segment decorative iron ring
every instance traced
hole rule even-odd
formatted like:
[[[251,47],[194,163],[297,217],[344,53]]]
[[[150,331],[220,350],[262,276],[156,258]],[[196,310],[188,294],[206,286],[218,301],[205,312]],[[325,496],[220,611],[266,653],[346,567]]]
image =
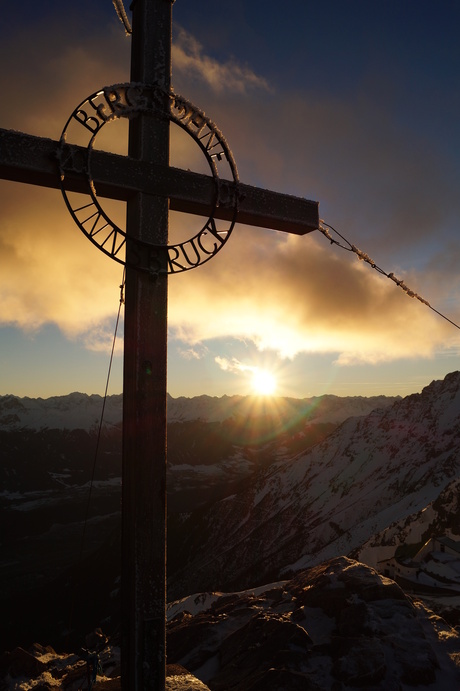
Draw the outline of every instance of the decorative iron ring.
[[[106,87],[90,96],[77,106],[67,121],[60,138],[58,156],[62,194],[70,213],[81,230],[98,248],[117,262],[152,273],[164,272],[177,273],[191,269],[208,261],[220,250],[229,238],[236,221],[238,198],[237,190],[238,176],[236,165],[225,138],[217,127],[205,114],[186,99],[172,92],[166,94],[159,86],[133,83],[126,83]],[[205,156],[214,182],[214,194],[211,214],[203,226],[193,237],[180,243],[164,245],[153,244],[127,235],[126,231],[111,220],[100,204],[91,170],[92,153],[97,136],[105,125],[120,118],[133,118],[141,113],[161,115],[180,127],[190,135],[198,145]],[[88,201],[82,203],[81,196],[66,188],[66,172],[83,171],[86,177]],[[73,162],[69,157],[69,138],[76,134],[76,144],[80,144],[82,139],[86,145],[86,154],[83,161]],[[231,220],[218,222],[214,217],[217,206],[229,206]],[[226,178],[219,174],[223,171],[232,184],[223,184]],[[129,244],[128,258],[124,255]]]

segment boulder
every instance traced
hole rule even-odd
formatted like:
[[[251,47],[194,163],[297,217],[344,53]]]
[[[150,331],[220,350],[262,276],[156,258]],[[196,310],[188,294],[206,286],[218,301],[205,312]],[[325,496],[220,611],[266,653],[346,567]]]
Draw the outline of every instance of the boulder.
[[[34,655],[20,647],[16,647],[12,652],[4,652],[0,658],[0,675],[3,677],[9,675],[14,678],[21,677],[37,677],[47,669],[47,665],[37,659]]]

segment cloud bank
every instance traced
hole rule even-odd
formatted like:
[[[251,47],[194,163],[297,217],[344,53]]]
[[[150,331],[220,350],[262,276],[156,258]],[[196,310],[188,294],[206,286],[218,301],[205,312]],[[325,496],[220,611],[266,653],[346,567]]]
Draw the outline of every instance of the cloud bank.
[[[354,258],[345,255],[314,233],[301,238],[239,226],[221,254],[203,267],[170,280],[170,324],[173,335],[182,341],[186,357],[201,358],[207,340],[225,337],[252,340],[260,350],[272,349],[287,359],[299,353],[335,352],[338,363],[380,362],[398,358],[427,357],[454,340],[450,328],[418,301],[412,301],[394,285]],[[428,189],[442,188],[444,200],[448,192],[440,165],[429,168],[426,152],[400,171],[393,168],[401,138],[383,114],[373,114],[374,120],[380,120],[381,141],[375,141],[372,132],[361,132],[365,114],[372,114],[368,103],[363,102],[359,118],[349,104],[339,104],[317,95],[314,100],[286,94],[275,96],[266,80],[235,61],[219,63],[190,35],[180,30],[173,52],[175,72],[179,85],[189,79],[190,91],[206,95],[230,133],[241,158],[245,181],[299,194],[336,199],[345,219],[362,218],[365,223],[382,216],[378,204],[383,205],[387,232],[383,243],[378,232],[370,233],[368,247],[365,233],[351,238],[380,263],[379,249],[391,256],[408,243],[428,237],[439,220],[439,198],[427,194]],[[5,183],[1,183],[0,234],[0,323],[34,330],[47,323],[54,323],[71,338],[78,338],[95,350],[108,341],[104,326],[116,312],[122,269],[97,251],[72,223],[58,192]],[[130,45],[115,19],[105,32],[82,39],[76,31],[75,42],[62,41],[53,26],[39,34],[16,37],[10,69],[0,74],[0,87],[10,97],[2,102],[1,125],[57,139],[68,116],[82,99],[105,84],[124,81]],[[396,265],[388,267],[433,304],[444,289],[435,282],[441,270],[434,258],[431,265],[407,272]],[[4,63],[13,47],[7,43],[0,49]],[[415,138],[404,145],[415,151]],[[460,253],[456,242],[451,255]]]
[[[336,352],[339,365],[361,362],[375,363],[403,357],[427,357],[444,344],[450,329],[422,303],[410,299],[390,281],[377,274],[353,256],[343,253],[311,234],[303,237],[289,236],[281,240],[266,231],[257,231],[242,227],[236,230],[222,253],[203,268],[171,281],[170,323],[176,336],[190,342],[198,342],[229,335],[242,339],[250,339],[262,350],[274,350],[282,357],[291,358],[301,352]]]

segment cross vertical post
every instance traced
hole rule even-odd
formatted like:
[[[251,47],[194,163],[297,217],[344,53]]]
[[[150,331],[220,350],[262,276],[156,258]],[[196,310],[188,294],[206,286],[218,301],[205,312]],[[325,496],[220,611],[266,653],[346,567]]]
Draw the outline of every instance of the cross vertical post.
[[[152,272],[139,271],[126,266],[125,306],[123,414],[122,563],[122,685],[123,691],[163,691],[165,687],[166,639],[166,451],[167,333],[167,272],[160,267],[152,267]],[[158,84],[164,94],[166,113],[171,74],[171,0],[134,0],[132,7],[131,83]],[[168,245],[169,199],[145,192],[139,192],[127,202],[127,257],[130,251],[129,239],[133,238],[156,245]],[[129,156],[133,159],[149,162],[154,161],[165,168],[169,166],[169,119],[141,113],[129,122]]]

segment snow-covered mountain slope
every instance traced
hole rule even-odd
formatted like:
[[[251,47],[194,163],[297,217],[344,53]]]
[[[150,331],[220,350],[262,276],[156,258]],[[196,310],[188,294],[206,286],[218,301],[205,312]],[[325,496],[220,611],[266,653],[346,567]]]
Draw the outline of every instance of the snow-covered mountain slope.
[[[460,478],[457,477],[446,485],[434,501],[430,502],[426,507],[407,516],[391,522],[384,530],[374,535],[356,551],[357,558],[375,568],[377,567],[379,561],[393,557],[397,549],[402,547],[421,546],[433,537],[448,536],[459,542],[460,538]]]
[[[390,397],[380,396],[368,397],[341,397],[329,395],[304,399],[280,398],[270,399],[236,396],[211,397],[206,395],[189,398],[181,397],[175,399],[168,395],[168,423],[198,420],[206,422],[214,422],[229,419],[255,419],[266,418],[273,419],[278,424],[293,424],[300,419],[322,423],[338,423],[352,416],[368,414],[373,409],[390,405],[397,399]],[[83,429],[87,431],[98,430],[102,413],[104,426],[109,427],[120,426],[122,419],[122,394],[109,396],[103,409],[103,398],[98,395],[91,395],[75,392],[68,395],[45,398],[18,397],[11,395],[0,396],[0,430],[10,431],[22,428],[38,430],[47,429]]]
[[[182,555],[188,561],[187,584],[179,572],[171,580],[172,593],[211,588],[225,574],[227,587],[244,587],[278,575],[282,569],[295,571],[340,554],[347,554],[392,523],[425,508],[460,471],[460,373],[454,372],[441,381],[434,381],[419,394],[414,394],[384,409],[375,410],[366,417],[349,419],[321,443],[289,460],[285,459],[261,472],[245,491],[215,504],[207,511],[184,519]]]

